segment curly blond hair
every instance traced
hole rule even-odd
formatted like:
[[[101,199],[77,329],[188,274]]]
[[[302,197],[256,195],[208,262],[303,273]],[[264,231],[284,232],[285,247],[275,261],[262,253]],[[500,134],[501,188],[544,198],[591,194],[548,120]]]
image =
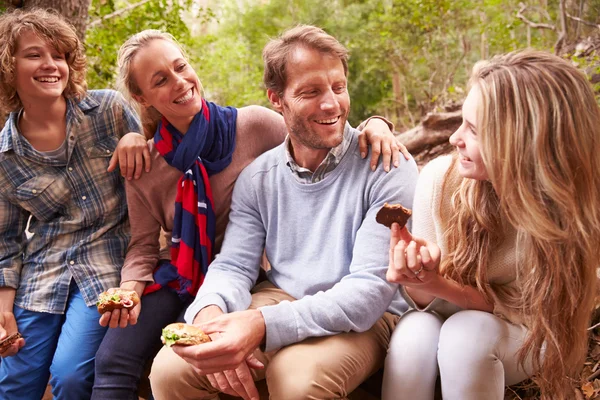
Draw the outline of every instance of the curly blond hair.
[[[2,40],[0,44],[0,112],[7,113],[15,111],[23,106],[15,88],[15,61],[14,57],[18,40],[22,33],[28,31],[34,33],[54,47],[58,51],[65,54],[66,59],[69,69],[69,79],[63,95],[68,98],[75,98],[79,100],[86,94],[87,84],[85,80],[86,68],[86,61],[83,47],[77,35],[76,30],[59,15],[53,12],[37,9],[17,10],[0,15],[0,36]]]
[[[532,357],[537,373],[536,380],[545,399],[568,399],[573,395],[570,383],[582,367],[587,348],[589,327],[597,286],[596,271],[600,263],[600,111],[589,83],[583,74],[565,60],[545,52],[528,50],[504,55],[476,64],[472,72],[471,86],[481,94],[477,124],[481,153],[490,181],[481,181],[459,178],[455,163],[446,176],[443,194],[452,198],[453,210],[442,218],[446,221],[445,231],[450,253],[442,260],[441,270],[443,274],[463,284],[475,286],[487,297],[520,314],[529,332],[519,354],[521,362],[528,356]],[[507,224],[516,229],[518,251],[524,256],[519,260],[517,282],[520,292],[516,295],[489,283],[486,276],[490,257],[502,240]]]

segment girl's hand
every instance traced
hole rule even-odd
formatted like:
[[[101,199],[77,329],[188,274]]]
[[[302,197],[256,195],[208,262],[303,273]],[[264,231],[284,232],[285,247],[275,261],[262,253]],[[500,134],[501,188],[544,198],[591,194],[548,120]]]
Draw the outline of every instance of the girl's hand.
[[[388,281],[411,287],[411,286],[423,288],[436,283],[440,277],[439,272],[439,266],[441,254],[439,247],[434,243],[428,242],[423,239],[413,237],[405,227],[400,231],[398,224],[394,223],[391,230],[389,265],[386,277]]]
[[[130,132],[122,137],[117,145],[109,164],[107,171],[111,172],[116,169],[118,163],[120,167],[121,175],[129,181],[133,178],[138,179],[141,175],[145,164],[145,172],[149,172],[151,168],[151,160],[147,142],[144,136],[134,132]]]
[[[389,172],[391,163],[393,163],[394,167],[398,167],[399,163],[399,153],[401,152],[407,160],[410,159],[411,155],[403,144],[395,137],[388,124],[380,118],[370,118],[358,137],[359,145],[359,150],[363,159],[368,155],[368,146],[371,145],[371,168],[374,172],[376,168],[380,154],[382,157],[384,171]]]

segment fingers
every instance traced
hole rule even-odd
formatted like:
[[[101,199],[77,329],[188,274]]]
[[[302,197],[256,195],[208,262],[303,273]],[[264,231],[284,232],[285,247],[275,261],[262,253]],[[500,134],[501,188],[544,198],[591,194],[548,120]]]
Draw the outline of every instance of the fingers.
[[[406,249],[406,264],[409,271],[413,273],[413,275],[418,275],[422,270],[421,257],[418,251],[416,242],[412,241],[408,245]]]
[[[141,176],[143,168],[143,155],[139,152],[135,154],[135,161],[134,165],[135,171],[133,177],[137,180]]]
[[[360,154],[363,159],[367,156],[368,148],[368,147],[366,135],[363,131],[358,137],[359,147]]]
[[[401,230],[398,223],[393,223],[391,227],[390,244],[390,256],[393,252],[393,250],[396,246],[400,240],[402,240]],[[394,263],[391,257],[390,258],[390,264]]]
[[[436,270],[439,265],[441,253],[439,247],[433,243],[429,243],[428,246],[421,246],[420,251],[421,259],[425,270],[430,271]]]
[[[111,318],[112,313],[108,312],[106,312],[102,314],[99,320],[99,324],[104,327],[108,326],[109,323]]]
[[[400,155],[399,148],[396,140],[395,142],[392,144],[392,150],[391,154],[392,158],[392,162],[395,168],[399,166],[399,161]]]
[[[137,322],[141,308],[141,304],[138,304],[135,308],[129,311],[129,316],[128,323],[132,325],[135,325]]]
[[[370,166],[372,171],[375,171],[378,161],[380,154],[381,156],[381,151],[382,143],[381,139],[373,139],[373,141],[371,144],[371,155]]]
[[[407,148],[399,141],[401,140],[396,139],[396,143],[400,152],[401,152],[406,160],[409,160],[411,157],[411,155]]]
[[[392,159],[392,146],[393,142],[389,143],[382,141],[381,147],[382,151],[382,158],[384,170],[389,173]]]
[[[127,176],[127,171],[128,167],[127,162],[128,155],[126,151],[122,149],[118,148],[115,152],[118,152],[119,164],[122,178],[126,178]]]
[[[22,338],[20,338],[7,349],[2,353],[0,353],[0,357],[5,358],[3,357],[8,357],[16,355],[21,348],[25,345],[25,340]]]
[[[109,162],[109,165],[107,169],[108,172],[112,172],[116,167],[118,164],[118,153],[115,151],[112,156]]]
[[[119,327],[124,328],[127,326],[128,322],[129,314],[127,309],[115,309],[110,313],[109,328],[115,328]],[[108,312],[104,315],[109,314]]]
[[[237,393],[234,392],[230,386],[227,378],[223,372],[216,372],[218,373],[211,374],[213,379],[214,379],[215,383],[213,386],[221,392],[227,394],[234,396],[237,396]]]
[[[243,387],[244,393],[248,396],[247,398],[251,400],[259,400],[259,394],[255,384],[251,373],[248,367],[244,363],[236,370],[239,381]]]
[[[131,180],[133,178],[135,170],[136,159],[137,155],[136,153],[132,154],[128,154],[127,156],[126,167],[127,168],[126,173],[126,178],[127,180]]]
[[[151,170],[151,163],[152,165],[150,153],[147,144],[144,148],[142,153],[146,172],[150,172]]]
[[[253,369],[262,369],[264,368],[264,364],[260,361],[252,354],[251,354],[247,357],[246,362],[247,366]]]

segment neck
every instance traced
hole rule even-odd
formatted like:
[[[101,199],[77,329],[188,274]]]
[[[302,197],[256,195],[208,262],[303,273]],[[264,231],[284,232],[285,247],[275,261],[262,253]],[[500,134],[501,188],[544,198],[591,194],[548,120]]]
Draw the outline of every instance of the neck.
[[[309,169],[313,173],[323,161],[331,149],[316,149],[308,147],[300,143],[295,140],[290,135],[290,152],[295,162],[301,167]]]
[[[67,103],[65,98],[61,96],[55,100],[46,102],[24,102],[24,109],[22,119],[22,123],[29,126],[44,127],[54,126],[58,123],[62,123],[66,118]]]
[[[21,118],[18,122],[20,134],[27,139],[34,148],[39,151],[48,151],[57,149],[63,142],[66,136],[66,114],[67,104],[65,99],[61,95],[60,100],[42,103],[39,102],[31,103],[24,102],[24,110]]]

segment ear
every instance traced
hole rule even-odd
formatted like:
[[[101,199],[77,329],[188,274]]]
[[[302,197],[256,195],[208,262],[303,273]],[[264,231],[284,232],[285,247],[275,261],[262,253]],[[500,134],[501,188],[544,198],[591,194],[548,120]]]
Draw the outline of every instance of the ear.
[[[148,108],[150,105],[145,99],[144,97],[145,96],[132,94],[132,98],[143,107]]]
[[[283,105],[282,98],[276,93],[270,89],[267,89],[267,95],[270,102],[275,110],[281,113],[283,110]]]

